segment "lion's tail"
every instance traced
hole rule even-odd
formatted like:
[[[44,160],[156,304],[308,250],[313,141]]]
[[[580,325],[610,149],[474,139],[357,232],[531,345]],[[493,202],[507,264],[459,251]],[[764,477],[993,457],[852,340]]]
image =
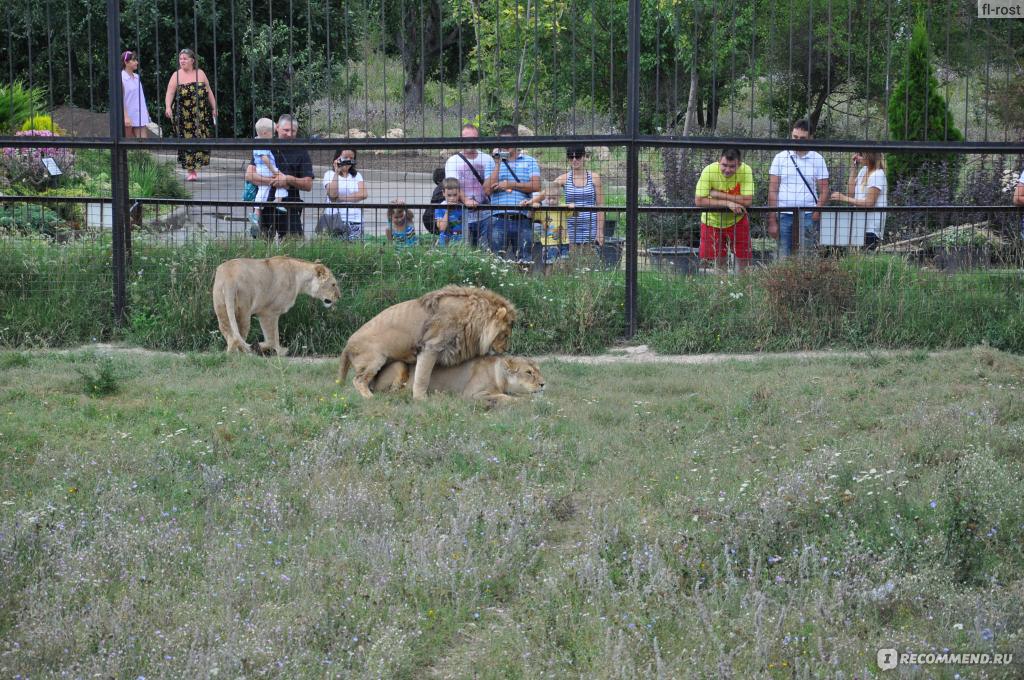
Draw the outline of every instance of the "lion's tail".
[[[347,347],[342,353],[340,359],[339,372],[339,376],[338,380],[339,384],[344,384],[350,367],[350,362]]]
[[[235,286],[230,284],[223,287],[224,300],[230,328],[234,337],[238,338],[242,337],[238,325],[236,310],[236,294]],[[242,338],[243,347],[247,338]],[[230,341],[227,346],[231,347]]]

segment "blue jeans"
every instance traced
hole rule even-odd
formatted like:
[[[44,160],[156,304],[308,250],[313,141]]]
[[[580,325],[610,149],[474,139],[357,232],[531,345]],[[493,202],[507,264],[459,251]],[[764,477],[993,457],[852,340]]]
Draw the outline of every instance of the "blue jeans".
[[[500,213],[492,216],[489,230],[490,234],[490,247],[493,252],[504,255],[508,259],[531,260],[531,251],[533,232],[533,224],[527,217],[516,214]]]
[[[810,250],[817,246],[820,221],[812,221],[812,212],[802,212],[800,216],[800,241],[797,247],[802,250]],[[791,256],[793,248],[792,230],[793,220],[793,213],[782,212],[778,217],[779,227],[779,257]]]
[[[467,229],[469,243],[471,247],[489,248],[490,241],[489,240],[491,216],[482,214],[476,222],[468,222]]]

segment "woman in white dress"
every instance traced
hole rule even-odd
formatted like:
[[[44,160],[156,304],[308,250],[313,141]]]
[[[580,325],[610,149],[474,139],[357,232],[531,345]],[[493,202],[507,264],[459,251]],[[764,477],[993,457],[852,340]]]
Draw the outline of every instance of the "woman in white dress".
[[[847,187],[847,193],[833,192],[829,198],[854,206],[865,208],[878,207],[883,208],[887,206],[887,179],[885,173],[885,162],[881,152],[863,151],[853,153]],[[857,213],[851,221],[864,220],[865,245],[870,249],[875,249],[884,238],[885,212]]]
[[[137,72],[139,64],[138,54],[132,51],[124,51],[121,56],[123,66],[121,75],[123,99],[125,138],[144,138],[149,136],[148,126],[150,119],[140,77]]]

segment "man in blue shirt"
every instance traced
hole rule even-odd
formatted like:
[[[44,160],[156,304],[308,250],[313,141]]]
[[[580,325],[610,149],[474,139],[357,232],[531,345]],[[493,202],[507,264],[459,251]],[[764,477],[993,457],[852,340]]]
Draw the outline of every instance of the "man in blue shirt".
[[[541,191],[540,166],[534,158],[522,152],[513,145],[497,148],[494,153],[494,168],[485,183],[485,192],[489,194],[492,213],[490,233],[490,247],[492,251],[522,262],[531,262],[531,252],[533,228],[528,211],[521,208],[523,202],[530,199],[533,193]],[[518,135],[517,126],[507,125],[499,130],[498,137],[514,137]]]

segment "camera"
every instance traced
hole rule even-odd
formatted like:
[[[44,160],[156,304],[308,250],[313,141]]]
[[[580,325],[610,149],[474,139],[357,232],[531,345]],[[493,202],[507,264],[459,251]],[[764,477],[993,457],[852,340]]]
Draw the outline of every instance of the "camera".
[[[355,160],[342,158],[337,161],[339,166],[339,167],[348,165],[353,167],[355,164]]]
[[[496,158],[503,160],[506,160],[510,158],[510,153],[505,150],[495,150],[492,155]]]

